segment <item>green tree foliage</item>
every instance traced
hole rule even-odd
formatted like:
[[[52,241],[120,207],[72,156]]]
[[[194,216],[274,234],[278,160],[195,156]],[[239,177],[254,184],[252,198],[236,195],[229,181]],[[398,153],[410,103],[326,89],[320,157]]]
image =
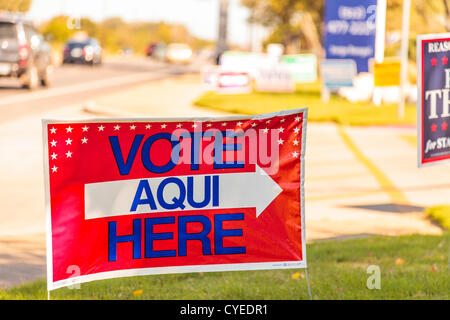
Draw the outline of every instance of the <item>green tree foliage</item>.
[[[69,29],[67,25],[67,20],[68,22],[69,17],[65,16],[57,16],[40,26],[40,30],[46,38],[50,39],[54,42],[59,43],[65,42],[73,33],[73,30]]]
[[[315,32],[315,38],[321,40],[323,29],[323,17],[326,0],[241,0],[241,3],[251,11],[249,22],[257,23],[272,29],[272,33],[266,42],[279,42],[286,45],[294,39],[301,39],[307,48],[311,49],[311,44],[308,38],[312,39],[310,33],[309,35],[303,30],[308,29],[308,33]],[[450,0],[411,0],[410,29],[411,38],[418,34],[450,31]],[[402,20],[402,10],[403,0],[387,0],[387,8],[386,29],[387,33],[401,30]],[[312,18],[315,28],[308,28],[300,23],[305,13],[309,14]]]
[[[16,12],[27,12],[29,9],[31,5],[31,0],[0,0],[0,11],[2,10]]]
[[[92,37],[97,38],[104,48],[108,51],[114,53],[126,47],[133,48],[136,53],[143,53],[147,45],[152,42],[162,42],[166,43],[175,42],[181,42],[190,44],[194,48],[198,48],[213,44],[211,42],[196,38],[190,34],[185,26],[177,24],[169,24],[162,22],[157,23],[143,22],[138,22],[128,23],[118,17],[109,18],[98,23],[86,18],[81,18],[79,25],[81,30],[76,30],[69,28],[71,21],[69,17],[65,16],[57,16],[40,26],[41,32],[55,44],[61,44],[65,42],[77,32],[82,31]]]

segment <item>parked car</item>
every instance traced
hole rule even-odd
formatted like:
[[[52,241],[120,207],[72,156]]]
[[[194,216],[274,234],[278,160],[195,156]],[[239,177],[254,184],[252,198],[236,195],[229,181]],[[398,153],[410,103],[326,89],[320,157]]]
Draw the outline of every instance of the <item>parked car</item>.
[[[80,63],[84,64],[97,65],[102,63],[102,49],[98,41],[94,38],[87,38],[83,39],[72,39],[67,42],[64,47],[63,52],[63,64],[72,63]]]
[[[19,79],[24,88],[32,89],[36,88],[39,84],[46,87],[50,85],[51,81],[51,75],[53,70],[51,48],[42,35],[38,33],[31,22],[18,15],[4,13],[0,15],[0,77]]]
[[[192,57],[192,51],[190,47],[186,44],[180,43],[173,43],[168,45],[166,55],[166,59],[168,62],[183,63],[189,63]]]

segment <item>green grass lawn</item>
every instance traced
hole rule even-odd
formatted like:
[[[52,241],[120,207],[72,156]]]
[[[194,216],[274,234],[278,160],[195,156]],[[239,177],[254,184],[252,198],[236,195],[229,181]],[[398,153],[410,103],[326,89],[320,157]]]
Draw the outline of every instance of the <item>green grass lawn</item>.
[[[320,95],[320,84],[318,83],[298,85],[295,93],[261,93],[255,92],[248,94],[235,94],[231,95],[219,94],[212,92],[207,92],[196,100],[194,104],[198,106],[232,112],[246,114],[256,114],[267,113],[281,110],[308,107],[308,119],[311,121],[333,121],[341,124],[352,125],[375,125],[398,124],[416,124],[416,105],[406,104],[404,119],[400,120],[397,115],[397,104],[383,105],[378,107],[368,102],[351,103],[345,99],[332,95],[330,101],[327,103],[322,102]]]
[[[450,232],[446,232],[443,236],[431,236],[417,235],[393,237],[378,236],[354,239],[318,241],[307,245],[311,291],[314,299],[449,299],[450,285],[449,257],[450,251]],[[178,274],[134,277],[100,281],[83,284],[79,290],[63,288],[51,292],[52,299],[235,299],[243,300],[252,299],[309,299],[305,274],[304,270],[298,269],[283,270]],[[0,290],[0,299],[47,299],[45,280],[41,280],[7,290]],[[369,275],[366,270],[371,265],[378,265],[381,271],[381,289],[368,289],[366,285]]]

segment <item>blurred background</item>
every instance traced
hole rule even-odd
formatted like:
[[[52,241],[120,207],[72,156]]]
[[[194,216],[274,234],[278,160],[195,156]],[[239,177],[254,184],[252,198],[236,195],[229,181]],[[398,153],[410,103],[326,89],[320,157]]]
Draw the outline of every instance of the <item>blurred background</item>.
[[[0,0],[0,287],[9,287],[28,281],[45,277],[45,216],[41,118],[144,117],[187,117],[266,113],[284,109],[308,107],[308,132],[306,162],[306,218],[308,242],[323,239],[374,235],[400,235],[416,233],[440,235],[450,227],[450,206],[444,206],[450,197],[450,182],[444,172],[448,172],[448,165],[417,169],[416,60],[416,36],[420,34],[450,32],[450,1],[444,0],[184,0],[89,0]],[[40,281],[39,286],[44,292],[45,283]],[[404,292],[416,292],[417,286]],[[245,287],[246,281],[235,281]]]

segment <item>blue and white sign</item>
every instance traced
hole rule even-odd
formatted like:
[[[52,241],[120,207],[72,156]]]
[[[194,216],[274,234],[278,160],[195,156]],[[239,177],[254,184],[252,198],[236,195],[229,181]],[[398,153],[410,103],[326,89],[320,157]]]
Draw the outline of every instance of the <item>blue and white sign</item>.
[[[342,87],[353,87],[354,79],[356,75],[356,64],[354,60],[348,59],[330,59],[328,60],[323,60],[321,63],[320,73],[323,86],[331,90],[336,90]]]
[[[326,59],[353,59],[356,63],[358,72],[369,72],[369,59],[373,58],[375,54],[376,19],[377,5],[377,0],[327,0],[325,11],[325,41]]]

